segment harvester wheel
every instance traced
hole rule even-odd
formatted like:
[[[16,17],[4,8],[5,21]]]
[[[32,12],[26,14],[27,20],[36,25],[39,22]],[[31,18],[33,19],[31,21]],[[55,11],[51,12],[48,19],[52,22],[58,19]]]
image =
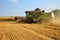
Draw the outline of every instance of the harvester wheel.
[[[27,23],[33,23],[33,19],[32,18],[28,18],[27,21]]]

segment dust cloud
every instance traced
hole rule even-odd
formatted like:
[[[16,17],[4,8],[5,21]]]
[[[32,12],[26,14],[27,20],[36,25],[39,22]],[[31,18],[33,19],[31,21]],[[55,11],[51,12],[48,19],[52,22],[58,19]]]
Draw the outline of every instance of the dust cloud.
[[[55,25],[56,25],[60,26],[60,17],[55,17],[57,18],[52,19],[51,23]]]

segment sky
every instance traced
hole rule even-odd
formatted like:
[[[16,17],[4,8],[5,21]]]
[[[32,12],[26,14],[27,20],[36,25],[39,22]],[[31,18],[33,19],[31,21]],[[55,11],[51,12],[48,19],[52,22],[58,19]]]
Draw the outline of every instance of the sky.
[[[47,12],[49,12],[56,9],[60,9],[60,0],[0,0],[0,16],[25,16],[25,11],[28,11],[33,10],[37,8],[39,8],[46,11]]]

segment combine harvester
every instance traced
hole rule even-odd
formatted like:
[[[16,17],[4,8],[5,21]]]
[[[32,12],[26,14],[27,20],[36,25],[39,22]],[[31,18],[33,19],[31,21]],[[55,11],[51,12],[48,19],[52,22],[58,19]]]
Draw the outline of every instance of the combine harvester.
[[[15,17],[15,20],[18,22],[23,22],[30,23],[34,23],[41,22],[42,21],[44,17],[49,14],[50,15],[49,13],[45,13],[44,10],[42,10],[38,8],[37,8],[33,11],[25,11],[26,15],[26,17],[25,18],[21,17]],[[47,17],[48,17],[49,16],[47,16]]]
[[[38,8],[37,8],[33,11],[25,11],[26,15],[26,17],[25,18],[19,17],[15,17],[15,20],[18,22],[23,22],[30,23],[34,23],[41,22],[44,12],[45,11]]]

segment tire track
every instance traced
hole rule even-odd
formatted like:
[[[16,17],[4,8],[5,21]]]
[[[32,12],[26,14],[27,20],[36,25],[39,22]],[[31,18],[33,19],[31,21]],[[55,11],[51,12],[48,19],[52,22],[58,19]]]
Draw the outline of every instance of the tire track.
[[[16,25],[18,28],[21,28],[34,34],[47,40],[53,40],[53,39],[46,37],[48,36],[41,35],[37,33],[34,31],[32,31],[26,28],[23,27],[25,26],[19,25],[22,27],[20,27],[17,25]]]
[[[3,29],[2,29],[3,33],[2,33],[2,36],[3,37],[2,40],[20,40],[21,39],[21,40],[28,40],[29,37],[29,40],[54,40],[43,35],[41,35],[37,33],[35,31],[25,28],[23,25],[19,25],[19,24],[8,24],[8,25],[7,24],[4,24],[4,27],[2,27]],[[36,38],[39,37],[39,39]],[[34,36],[37,36],[37,37]],[[30,34],[31,34],[31,35]],[[21,38],[20,37],[21,37]],[[33,38],[32,37],[33,37]],[[32,38],[32,39],[31,38]]]
[[[20,40],[21,39],[21,40],[28,40],[28,37],[27,36],[31,34],[29,32],[21,28],[19,28],[16,25],[14,27],[12,27],[13,25],[10,28],[13,28],[14,32],[16,31],[15,35],[17,33],[18,30],[20,32],[22,30],[22,33],[21,34],[22,34],[22,36],[19,34],[21,36],[21,38],[19,37],[20,39],[17,39]],[[35,38],[31,39],[31,40],[35,39],[36,40]],[[32,35],[31,35],[31,38],[32,38]],[[27,34],[28,33],[28,35]],[[9,35],[11,35],[9,34]],[[29,39],[30,40],[30,38]],[[34,35],[34,34],[33,34]],[[26,35],[27,35],[27,36]],[[21,38],[22,38],[22,39]],[[39,38],[40,39],[40,38]],[[13,40],[14,40],[14,39]]]
[[[60,39],[60,35],[59,37],[60,33],[59,35],[60,31],[51,29],[46,28],[41,26],[41,27],[34,25],[27,24],[23,25],[25,24],[19,24],[21,25],[25,28],[29,29],[38,33],[49,37],[53,39],[58,40]],[[35,26],[35,27],[34,28],[34,26]]]
[[[4,28],[2,25],[2,35],[0,37],[2,36],[3,37],[2,40],[18,40],[13,32],[12,33],[13,28],[12,28],[8,25],[4,25]],[[11,24],[10,23],[10,25],[11,25]],[[8,26],[9,26],[9,27],[8,28]],[[0,38],[0,40],[1,40],[1,39]]]
[[[2,31],[2,39],[0,40],[6,40],[6,36],[4,31]]]
[[[5,32],[6,38],[7,40],[11,40],[11,38],[8,32]]]
[[[31,39],[32,38],[32,35],[31,35],[32,33],[29,32],[21,28],[18,28],[15,24],[14,29],[16,30],[16,33],[14,33],[21,36],[18,36],[19,40],[28,40],[28,38],[29,38],[29,40],[30,40],[30,39],[32,40],[35,39],[36,40],[35,38]],[[27,37],[29,35],[29,37]],[[30,37],[31,36],[31,38]],[[17,30],[16,29],[17,29]],[[33,34],[34,35],[34,34]],[[40,39],[40,38],[39,39]]]
[[[60,27],[58,26],[51,25],[47,24],[49,25],[45,24],[41,24],[39,25],[38,23],[39,26],[42,25],[42,27],[43,27],[55,30],[60,31]]]
[[[12,27],[8,27],[9,30],[6,29],[5,32],[5,34],[8,40],[18,40],[14,32],[15,32],[13,28]]]

